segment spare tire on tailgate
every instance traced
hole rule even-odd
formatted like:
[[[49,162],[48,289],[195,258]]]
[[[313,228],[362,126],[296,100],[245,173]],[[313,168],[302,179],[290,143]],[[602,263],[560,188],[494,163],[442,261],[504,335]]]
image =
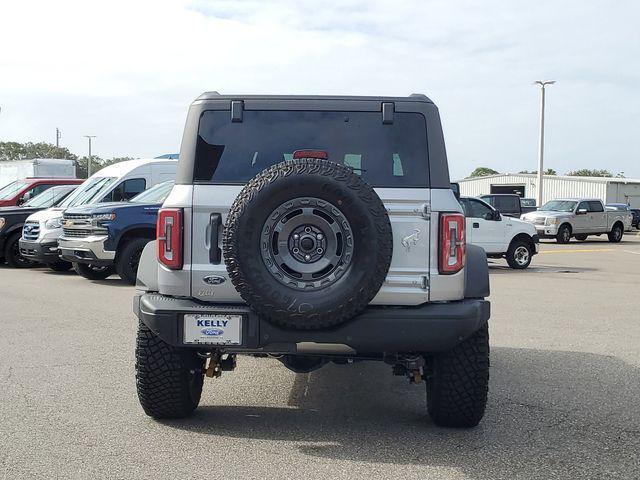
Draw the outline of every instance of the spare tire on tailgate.
[[[232,283],[241,296],[254,311],[276,324],[294,329],[318,329],[340,324],[360,313],[375,296],[384,282],[391,262],[393,243],[391,225],[383,203],[372,188],[348,167],[319,158],[300,158],[274,165],[257,175],[245,186],[232,205],[224,230],[223,243],[224,258]]]

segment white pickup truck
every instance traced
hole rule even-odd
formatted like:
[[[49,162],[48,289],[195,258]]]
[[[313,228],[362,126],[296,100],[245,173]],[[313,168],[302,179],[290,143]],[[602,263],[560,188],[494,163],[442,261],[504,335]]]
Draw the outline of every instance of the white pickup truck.
[[[610,242],[616,243],[621,241],[625,230],[631,229],[632,216],[630,212],[618,211],[607,211],[602,201],[598,199],[569,198],[554,200],[546,203],[539,210],[522,215],[521,219],[534,225],[540,238],[555,238],[558,243],[567,244],[573,236],[580,241],[584,241],[590,235],[596,235],[607,234]]]
[[[487,203],[477,198],[461,197],[459,201],[465,213],[467,242],[482,247],[489,258],[505,258],[510,267],[516,269],[524,269],[528,267],[534,255],[538,253],[539,246],[537,232],[533,225],[515,218],[501,215],[500,212]]]

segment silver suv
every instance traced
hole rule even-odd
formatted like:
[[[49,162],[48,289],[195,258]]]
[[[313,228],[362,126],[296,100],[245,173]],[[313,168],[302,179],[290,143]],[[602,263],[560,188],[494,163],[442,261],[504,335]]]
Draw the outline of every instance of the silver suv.
[[[346,363],[362,360],[379,360],[390,364],[395,375],[406,375],[412,383],[426,382],[428,411],[436,425],[468,427],[477,425],[483,416],[487,397],[489,360],[488,330],[489,294],[488,267],[483,249],[465,244],[465,219],[450,186],[447,161],[437,107],[422,94],[399,98],[357,97],[223,96],[214,92],[201,95],[190,107],[183,138],[176,184],[159,213],[156,240],[146,247],[140,261],[134,310],[140,321],[136,353],[136,374],[139,399],[145,412],[155,418],[183,417],[191,413],[199,403],[205,376],[216,377],[235,368],[237,354],[276,358],[294,372],[311,372],[329,362]]]

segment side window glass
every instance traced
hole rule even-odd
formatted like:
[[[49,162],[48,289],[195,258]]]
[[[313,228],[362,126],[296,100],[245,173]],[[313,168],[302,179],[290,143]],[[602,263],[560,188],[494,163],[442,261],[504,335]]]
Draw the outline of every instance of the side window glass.
[[[128,179],[123,182],[115,188],[110,196],[110,201],[125,201],[129,200],[138,194],[145,190],[146,184],[146,179]]]
[[[472,213],[469,204],[469,200],[465,199],[460,199],[460,203],[463,209],[464,215],[467,217],[472,217]]]
[[[589,204],[589,211],[592,212],[603,212],[604,210],[603,206],[598,202],[596,201],[590,201]]]
[[[478,201],[471,200],[471,217],[476,218],[484,218],[487,213],[492,214],[492,210],[486,205]]]

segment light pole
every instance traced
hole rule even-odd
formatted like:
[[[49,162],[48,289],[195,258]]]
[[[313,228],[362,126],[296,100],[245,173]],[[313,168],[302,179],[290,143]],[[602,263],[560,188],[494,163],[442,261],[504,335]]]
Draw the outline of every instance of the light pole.
[[[92,139],[97,137],[94,135],[84,135],[84,137],[88,138],[88,152],[87,173],[87,177],[88,179],[91,175],[91,171],[92,151],[91,149],[92,145]]]
[[[538,206],[542,206],[543,192],[543,175],[544,137],[544,129],[545,107],[545,86],[557,83],[553,80],[549,80],[545,81],[535,81],[533,85],[540,85],[541,89],[541,99],[540,122],[539,147],[538,158],[538,167],[537,180],[538,184],[537,189],[537,202]]]

